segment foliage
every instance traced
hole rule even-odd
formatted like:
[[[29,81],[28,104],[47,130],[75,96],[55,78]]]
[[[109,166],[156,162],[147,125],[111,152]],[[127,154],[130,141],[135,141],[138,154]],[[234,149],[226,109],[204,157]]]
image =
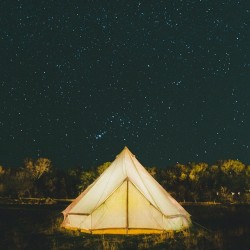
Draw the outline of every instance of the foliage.
[[[32,174],[35,179],[37,179],[41,178],[42,175],[49,172],[52,167],[51,161],[49,159],[45,158],[39,158],[35,161],[31,159],[25,159],[24,164],[25,164],[25,168],[29,170]]]
[[[193,163],[181,164],[179,163],[174,166],[163,169],[159,169],[156,167],[146,167],[147,171],[175,198],[179,201],[205,201],[228,202],[250,202],[250,197],[249,192],[250,188],[249,184],[250,170],[250,166],[244,164],[238,160],[230,160],[218,161],[217,163],[210,165],[206,163]],[[51,161],[46,158],[41,158],[37,159],[26,159],[24,162],[24,167],[16,168],[6,168],[0,165],[0,195],[7,197],[42,197],[65,198],[73,198],[77,196],[90,185],[110,166],[111,162],[107,162],[94,169],[87,170],[80,168],[57,169],[53,167]]]
[[[80,192],[81,192],[89,186],[96,178],[96,173],[93,171],[83,171],[80,176],[80,183],[77,188],[78,188],[80,194]]]
[[[111,162],[105,162],[105,163],[101,165],[98,167],[97,168],[97,174],[100,175],[111,165]]]

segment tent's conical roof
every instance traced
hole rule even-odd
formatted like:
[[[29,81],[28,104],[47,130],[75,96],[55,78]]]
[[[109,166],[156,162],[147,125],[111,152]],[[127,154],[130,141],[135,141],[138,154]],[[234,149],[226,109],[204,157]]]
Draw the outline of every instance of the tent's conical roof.
[[[131,225],[138,229],[149,227],[153,229],[164,230],[162,231],[171,229],[171,222],[173,230],[189,226],[190,222],[189,215],[181,205],[169,194],[162,187],[145,169],[126,146],[112,163],[93,184],[92,184],[81,194],[63,211],[65,218],[63,226],[68,227],[79,227],[84,230],[96,230],[102,228],[125,228]],[[121,221],[119,225],[112,225],[112,214],[116,216],[117,221]],[[99,218],[99,222],[97,221],[93,229],[93,218]],[[141,213],[148,217],[145,222],[143,218],[140,218]],[[84,222],[78,222],[84,220]]]

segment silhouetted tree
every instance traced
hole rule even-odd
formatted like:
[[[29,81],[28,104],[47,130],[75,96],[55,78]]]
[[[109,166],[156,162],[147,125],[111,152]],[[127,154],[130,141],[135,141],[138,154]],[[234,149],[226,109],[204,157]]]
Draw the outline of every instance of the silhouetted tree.
[[[35,179],[39,179],[45,173],[49,172],[51,170],[52,166],[51,161],[49,159],[45,158],[39,158],[36,160],[31,159],[27,158],[29,159],[25,159],[24,164],[26,169],[28,169],[32,174],[34,178]]]

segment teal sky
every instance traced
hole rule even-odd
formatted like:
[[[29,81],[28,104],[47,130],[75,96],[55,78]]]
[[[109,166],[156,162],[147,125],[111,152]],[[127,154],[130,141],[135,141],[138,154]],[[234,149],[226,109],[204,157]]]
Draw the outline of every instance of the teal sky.
[[[250,165],[250,58],[250,26],[250,4],[245,1],[87,1],[83,3],[77,1],[11,1],[3,0],[0,4],[0,106],[0,164],[4,166],[20,166],[26,157],[47,157],[58,167],[82,166],[86,168],[99,165],[114,158],[126,145],[145,166],[154,166],[165,167],[180,162],[199,161],[212,162],[222,159],[238,159]]]

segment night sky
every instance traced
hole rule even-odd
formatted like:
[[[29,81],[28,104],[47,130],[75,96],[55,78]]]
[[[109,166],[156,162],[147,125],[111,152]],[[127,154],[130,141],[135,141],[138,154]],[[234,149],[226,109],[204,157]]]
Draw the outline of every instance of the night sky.
[[[78,166],[86,168],[97,166],[108,161],[113,161],[116,155],[126,146],[132,151],[144,166],[168,167],[176,163],[201,162],[213,163],[221,159],[238,159],[250,165],[250,1],[189,0],[177,1],[54,1],[18,1],[0,0],[0,166],[21,166],[26,157],[36,158],[41,157],[49,158],[55,166],[64,168]]]

